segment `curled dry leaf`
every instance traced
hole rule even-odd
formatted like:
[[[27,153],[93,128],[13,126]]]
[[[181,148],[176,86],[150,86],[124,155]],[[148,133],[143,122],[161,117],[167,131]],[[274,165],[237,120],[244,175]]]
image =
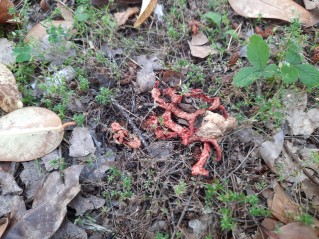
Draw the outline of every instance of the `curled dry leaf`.
[[[79,177],[84,166],[75,165],[68,168],[64,171],[64,182],[62,182],[62,177],[59,172],[56,171],[48,175],[48,176],[39,187],[33,201],[32,208],[24,213],[23,215],[18,215],[15,219],[14,223],[11,224],[3,238],[3,239],[16,238],[14,239],[33,238],[37,238],[46,239],[51,237],[57,230],[60,226],[67,212],[67,206],[72,199],[77,195],[80,190]]]
[[[10,14],[9,13],[9,9],[15,6],[14,5],[10,0],[0,0],[0,23],[5,23],[11,19],[12,19],[13,16]]]
[[[264,18],[271,18],[278,19],[286,21],[291,21],[297,18],[303,24],[308,27],[313,25],[319,22],[319,19],[313,14],[302,7],[292,0],[240,0],[242,1],[234,0],[229,0],[230,5],[234,10],[236,12],[240,15],[245,17],[256,18],[260,18],[261,15]]]
[[[55,149],[61,142],[63,138],[65,127],[77,124],[74,122],[65,123],[63,126],[58,115],[48,109],[37,107],[27,107],[16,110],[4,116],[0,120],[0,161],[17,161],[15,162],[27,161],[42,157]]]
[[[138,18],[135,22],[134,24],[134,28],[136,28],[138,27],[149,17],[156,7],[158,0],[143,0],[141,10]]]
[[[20,99],[18,88],[16,82],[16,80],[12,72],[4,65],[0,63],[0,107],[3,111],[8,112],[9,112],[13,111],[22,107],[23,105]]]
[[[208,41],[208,39],[204,33],[200,32],[195,35],[192,36],[192,40],[190,42],[188,41],[189,46],[191,51],[191,55],[195,57],[202,58],[206,58],[208,55],[215,54],[218,52],[210,47],[212,46],[207,45],[203,45],[206,44]]]
[[[138,13],[139,9],[136,7],[130,7],[125,10],[127,11],[122,12],[118,12],[114,14],[114,17],[116,21],[118,26],[124,25],[126,23],[129,18],[137,13]]]

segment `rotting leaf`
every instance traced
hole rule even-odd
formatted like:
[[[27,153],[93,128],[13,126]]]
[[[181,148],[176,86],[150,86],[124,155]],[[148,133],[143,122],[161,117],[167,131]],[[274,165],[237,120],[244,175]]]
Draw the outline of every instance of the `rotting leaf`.
[[[114,17],[116,21],[118,26],[124,25],[130,17],[137,13],[138,13],[139,9],[136,7],[130,7],[125,10],[127,11],[122,12],[118,12],[114,14]]]
[[[33,238],[39,238],[43,239],[50,238],[59,228],[67,212],[67,206],[72,199],[77,195],[80,190],[79,177],[84,166],[76,165],[68,168],[64,171],[64,183],[62,181],[60,173],[56,171],[48,175],[48,176],[39,187],[33,201],[32,208],[28,211],[8,228],[7,232],[2,239],[16,238],[14,239]]]
[[[305,9],[301,6],[295,2],[291,0],[240,0],[242,1],[234,0],[229,0],[229,2],[234,11],[240,15],[245,17],[256,18],[271,18],[283,20],[287,21],[291,21],[297,18],[303,24],[307,27],[314,25],[319,22],[319,19],[313,14]]]
[[[37,107],[27,107],[16,110],[0,118],[0,161],[17,161],[15,162],[27,161],[42,157],[55,149],[61,142],[63,138],[65,127],[77,124],[74,122],[69,122],[62,125],[61,120],[58,115],[48,109]]]
[[[138,18],[135,22],[134,24],[134,28],[136,28],[138,27],[149,17],[156,7],[158,0],[143,0],[141,10]]]
[[[83,127],[77,127],[73,129],[72,135],[70,139],[69,156],[74,157],[82,157],[90,154],[95,152],[96,150],[92,137],[88,129]]]
[[[260,155],[267,165],[271,170],[276,172],[276,165],[275,161],[280,155],[282,151],[284,142],[284,135],[283,130],[281,130],[276,134],[275,134],[273,138],[275,140],[271,141],[266,141],[261,144],[258,150]]]
[[[20,99],[20,94],[18,90],[18,87],[16,83],[16,80],[12,72],[4,65],[0,63],[0,108],[7,113],[13,111],[22,107],[23,105]]]
[[[0,183],[2,191],[2,195],[13,194],[18,194],[22,193],[22,189],[18,186],[14,178],[11,174],[4,171],[0,169]]]
[[[267,198],[267,201],[268,207],[274,217],[286,224],[292,222],[293,222],[295,217],[300,215],[302,211],[300,205],[294,202],[289,198],[284,190],[278,183],[279,182],[274,182],[274,187],[273,185],[274,192],[272,197]]]
[[[9,13],[9,9],[14,7],[14,4],[9,0],[1,0],[0,3],[0,23],[5,23],[9,21],[9,20],[13,18],[13,16]]]

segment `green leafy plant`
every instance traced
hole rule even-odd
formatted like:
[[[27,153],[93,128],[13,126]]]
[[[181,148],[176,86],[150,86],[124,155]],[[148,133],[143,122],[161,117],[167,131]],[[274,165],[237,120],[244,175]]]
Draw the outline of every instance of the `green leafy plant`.
[[[111,98],[113,95],[113,91],[108,88],[102,87],[100,88],[100,92],[96,97],[96,101],[100,104],[106,104],[111,102]]]
[[[270,57],[269,48],[266,42],[258,35],[253,35],[250,39],[247,49],[247,54],[249,62],[252,64],[252,67],[245,67],[240,70],[234,77],[234,85],[238,87],[243,87],[248,86],[258,80],[263,79],[268,79],[274,76],[281,78],[284,83],[289,84],[293,84],[299,79],[302,83],[311,88],[319,86],[319,71],[312,65],[303,62],[301,55],[299,54],[300,50],[299,46],[296,44],[290,43],[284,52],[284,56],[282,61],[278,65],[272,64],[268,65],[269,57]]]
[[[276,71],[277,68],[275,64],[267,65],[270,56],[269,49],[267,43],[263,40],[261,36],[257,35],[253,35],[250,39],[249,44],[247,48],[247,54],[249,62],[254,66],[250,67],[245,67],[240,70],[234,77],[234,86],[242,87],[250,85],[259,79],[272,77]]]
[[[81,114],[75,114],[73,117],[73,119],[77,124],[78,127],[82,127],[85,121],[85,115]]]
[[[31,60],[31,55],[32,49],[30,45],[25,44],[25,45],[15,47],[13,50],[13,53],[16,57],[16,62],[19,63],[26,62]]]
[[[168,234],[164,234],[157,232],[159,233],[156,233],[155,239],[169,239],[169,235]]]
[[[177,196],[177,197],[181,197],[186,191],[187,189],[187,185],[182,179],[178,184],[174,186],[174,191]]]

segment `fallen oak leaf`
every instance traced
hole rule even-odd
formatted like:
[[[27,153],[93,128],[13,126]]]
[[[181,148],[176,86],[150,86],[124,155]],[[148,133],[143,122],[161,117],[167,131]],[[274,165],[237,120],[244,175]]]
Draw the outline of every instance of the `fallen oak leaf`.
[[[305,9],[301,6],[295,2],[291,0],[244,0],[240,1],[236,0],[229,0],[229,3],[235,12],[242,16],[246,17],[255,18],[260,18],[261,15],[263,19],[264,18],[271,18],[278,19],[286,21],[291,21],[297,18],[303,24],[307,27],[314,25],[319,22],[319,19],[313,14]]]
[[[62,177],[59,172],[56,171],[48,175],[39,187],[34,198],[31,210],[26,211],[24,215],[18,215],[18,217],[13,219],[15,222],[11,224],[6,233],[2,238],[5,239],[13,238],[17,239],[30,238],[37,238],[46,239],[51,237],[59,228],[67,212],[67,206],[72,199],[77,195],[80,190],[79,177],[84,165],[75,165],[68,168],[64,171],[64,182],[62,182]]]
[[[138,13],[139,9],[136,7],[130,7],[125,10],[127,11],[122,12],[118,12],[114,14],[114,17],[116,21],[118,26],[124,25],[130,17],[137,13]]]
[[[312,227],[308,225],[304,224],[300,222],[293,222],[279,228],[274,231],[265,230],[265,234],[269,235],[269,239],[305,239],[303,238],[312,239],[318,239],[317,235]]]
[[[22,108],[23,105],[20,99],[20,94],[18,90],[18,87],[16,83],[16,80],[12,72],[6,66],[1,63],[0,64],[0,108],[7,113],[13,111],[17,109]]]
[[[58,115],[48,109],[37,107],[28,107],[16,110],[0,118],[0,161],[12,161],[19,162],[33,160],[44,156],[52,151],[61,143],[64,134],[64,130],[67,126],[76,125],[76,122],[69,122],[62,125],[61,120]]]
[[[216,54],[217,52],[216,50],[211,48],[211,46],[200,46],[192,45],[191,42],[188,42],[191,51],[191,55],[195,57],[201,58],[205,58],[210,55],[212,54]]]
[[[137,28],[149,17],[156,7],[158,0],[143,0],[142,3],[142,5],[140,13],[137,19],[134,24],[134,28]]]

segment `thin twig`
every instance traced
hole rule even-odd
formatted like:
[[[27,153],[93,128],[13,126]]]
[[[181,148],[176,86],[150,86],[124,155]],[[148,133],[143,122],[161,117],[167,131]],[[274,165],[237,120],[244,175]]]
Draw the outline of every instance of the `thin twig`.
[[[227,179],[238,170],[241,168],[241,167],[246,161],[252,152],[255,150],[256,146],[256,144],[247,154],[246,156],[238,166],[224,179]]]
[[[176,228],[179,228],[180,224],[181,224],[182,220],[184,217],[190,203],[193,195],[196,189],[196,187],[194,187],[192,192],[185,206],[179,219],[177,223],[175,229],[174,227],[174,231],[171,237],[171,239],[174,239],[175,237],[176,232]]]
[[[287,141],[284,142],[284,147],[289,157],[291,157],[291,158],[298,166],[309,179],[316,184],[319,185],[319,181],[318,178],[315,177],[308,172],[306,168],[302,166],[299,158],[293,154],[293,153],[290,149],[287,144]]]
[[[129,124],[133,129],[134,133],[137,134],[147,152],[149,151],[147,142],[142,134],[142,133],[137,127],[131,119],[127,112],[126,111],[123,106],[122,106],[114,99],[112,99],[112,103],[120,112],[126,119]]]

